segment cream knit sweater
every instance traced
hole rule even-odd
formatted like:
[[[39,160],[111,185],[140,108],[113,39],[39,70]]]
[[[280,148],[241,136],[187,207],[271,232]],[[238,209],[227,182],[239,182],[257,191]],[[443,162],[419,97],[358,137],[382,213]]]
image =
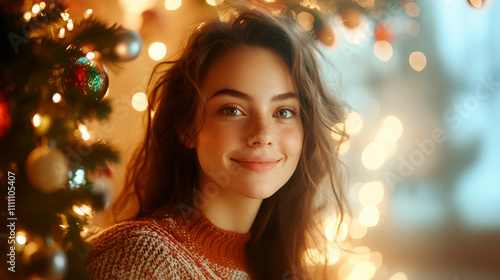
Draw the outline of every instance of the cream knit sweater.
[[[211,223],[203,214],[196,212],[186,221],[181,217],[169,217],[160,209],[150,217],[135,221],[122,222],[111,227],[89,241],[93,246],[86,258],[87,270],[91,279],[105,280],[110,279],[223,279],[239,280],[249,279],[248,268],[245,252],[245,245],[250,238],[250,234],[240,234],[222,230]]]

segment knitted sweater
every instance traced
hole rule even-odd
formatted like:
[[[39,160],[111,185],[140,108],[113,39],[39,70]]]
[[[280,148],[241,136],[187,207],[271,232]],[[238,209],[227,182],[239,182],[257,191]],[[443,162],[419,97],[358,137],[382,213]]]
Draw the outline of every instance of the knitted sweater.
[[[225,279],[238,280],[249,279],[248,268],[245,252],[245,245],[250,238],[250,234],[240,234],[223,230],[215,226],[202,214],[198,212],[191,215],[186,222],[183,217],[167,217],[164,211],[159,210],[149,217],[134,221],[121,222],[107,229],[88,242],[93,246],[86,258],[87,271],[91,279],[197,279]]]

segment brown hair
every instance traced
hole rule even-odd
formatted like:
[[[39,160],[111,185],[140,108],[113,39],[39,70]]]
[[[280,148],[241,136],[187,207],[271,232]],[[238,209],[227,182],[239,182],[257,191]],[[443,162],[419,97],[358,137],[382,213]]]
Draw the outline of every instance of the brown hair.
[[[200,113],[204,116],[206,109],[206,94],[203,89],[202,80],[212,60],[230,49],[241,46],[259,46],[273,50],[280,54],[289,67],[301,105],[301,118],[304,129],[304,139],[302,153],[296,170],[288,182],[270,198],[264,200],[251,229],[252,236],[246,248],[253,274],[258,279],[291,279],[287,276],[302,277],[305,270],[304,255],[307,249],[309,233],[318,225],[315,215],[327,201],[317,200],[325,193],[320,190],[320,182],[326,182],[338,216],[343,217],[346,207],[341,171],[342,166],[337,156],[339,142],[332,139],[331,132],[346,138],[346,134],[334,125],[343,121],[343,106],[327,90],[321,78],[315,56],[317,50],[310,34],[300,31],[293,20],[287,15],[274,16],[260,9],[233,6],[224,12],[229,16],[223,21],[216,19],[202,24],[195,29],[178,60],[163,62],[155,67],[154,74],[160,75],[150,93],[147,129],[143,144],[139,147],[129,165],[124,189],[110,209],[115,212],[122,210],[130,201],[130,197],[137,197],[139,208],[132,220],[149,215],[162,205],[173,215],[181,215],[180,205],[193,205],[197,186],[198,168],[196,151],[185,146],[196,137],[203,124],[196,116]]]

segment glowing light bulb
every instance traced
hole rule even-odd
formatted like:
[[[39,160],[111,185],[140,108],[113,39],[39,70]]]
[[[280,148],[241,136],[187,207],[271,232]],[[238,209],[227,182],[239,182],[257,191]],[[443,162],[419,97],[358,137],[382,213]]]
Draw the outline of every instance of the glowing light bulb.
[[[61,28],[59,31],[58,36],[58,38],[62,38],[61,39],[65,37],[65,28]]]
[[[95,56],[96,55],[92,52],[88,52],[86,55],[86,58],[90,60],[94,58]]]
[[[223,0],[206,0],[206,3],[212,6],[216,6],[221,4],[225,1]]]
[[[32,16],[33,15],[29,12],[25,12],[27,13],[24,13],[23,18],[24,18],[26,22],[30,21],[30,20]]]
[[[69,18],[67,25],[67,27],[68,31],[72,31],[74,29],[74,25],[72,20],[70,19]]]
[[[27,241],[26,234],[24,231],[18,231],[16,235],[16,240],[18,244],[24,245],[26,242]]]
[[[72,208],[75,213],[81,216],[84,216],[85,214],[80,207],[79,207],[75,205],[73,205]]]
[[[40,12],[40,8],[39,4],[34,4],[32,7],[32,11],[34,14],[38,14]]]

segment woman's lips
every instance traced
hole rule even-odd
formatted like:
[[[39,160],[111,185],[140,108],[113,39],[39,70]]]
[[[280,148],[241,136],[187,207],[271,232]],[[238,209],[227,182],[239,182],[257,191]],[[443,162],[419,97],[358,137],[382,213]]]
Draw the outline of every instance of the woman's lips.
[[[263,157],[259,157],[255,158],[232,159],[230,159],[237,163],[242,167],[249,170],[262,173],[267,172],[273,169],[278,163],[282,159],[275,159]]]

